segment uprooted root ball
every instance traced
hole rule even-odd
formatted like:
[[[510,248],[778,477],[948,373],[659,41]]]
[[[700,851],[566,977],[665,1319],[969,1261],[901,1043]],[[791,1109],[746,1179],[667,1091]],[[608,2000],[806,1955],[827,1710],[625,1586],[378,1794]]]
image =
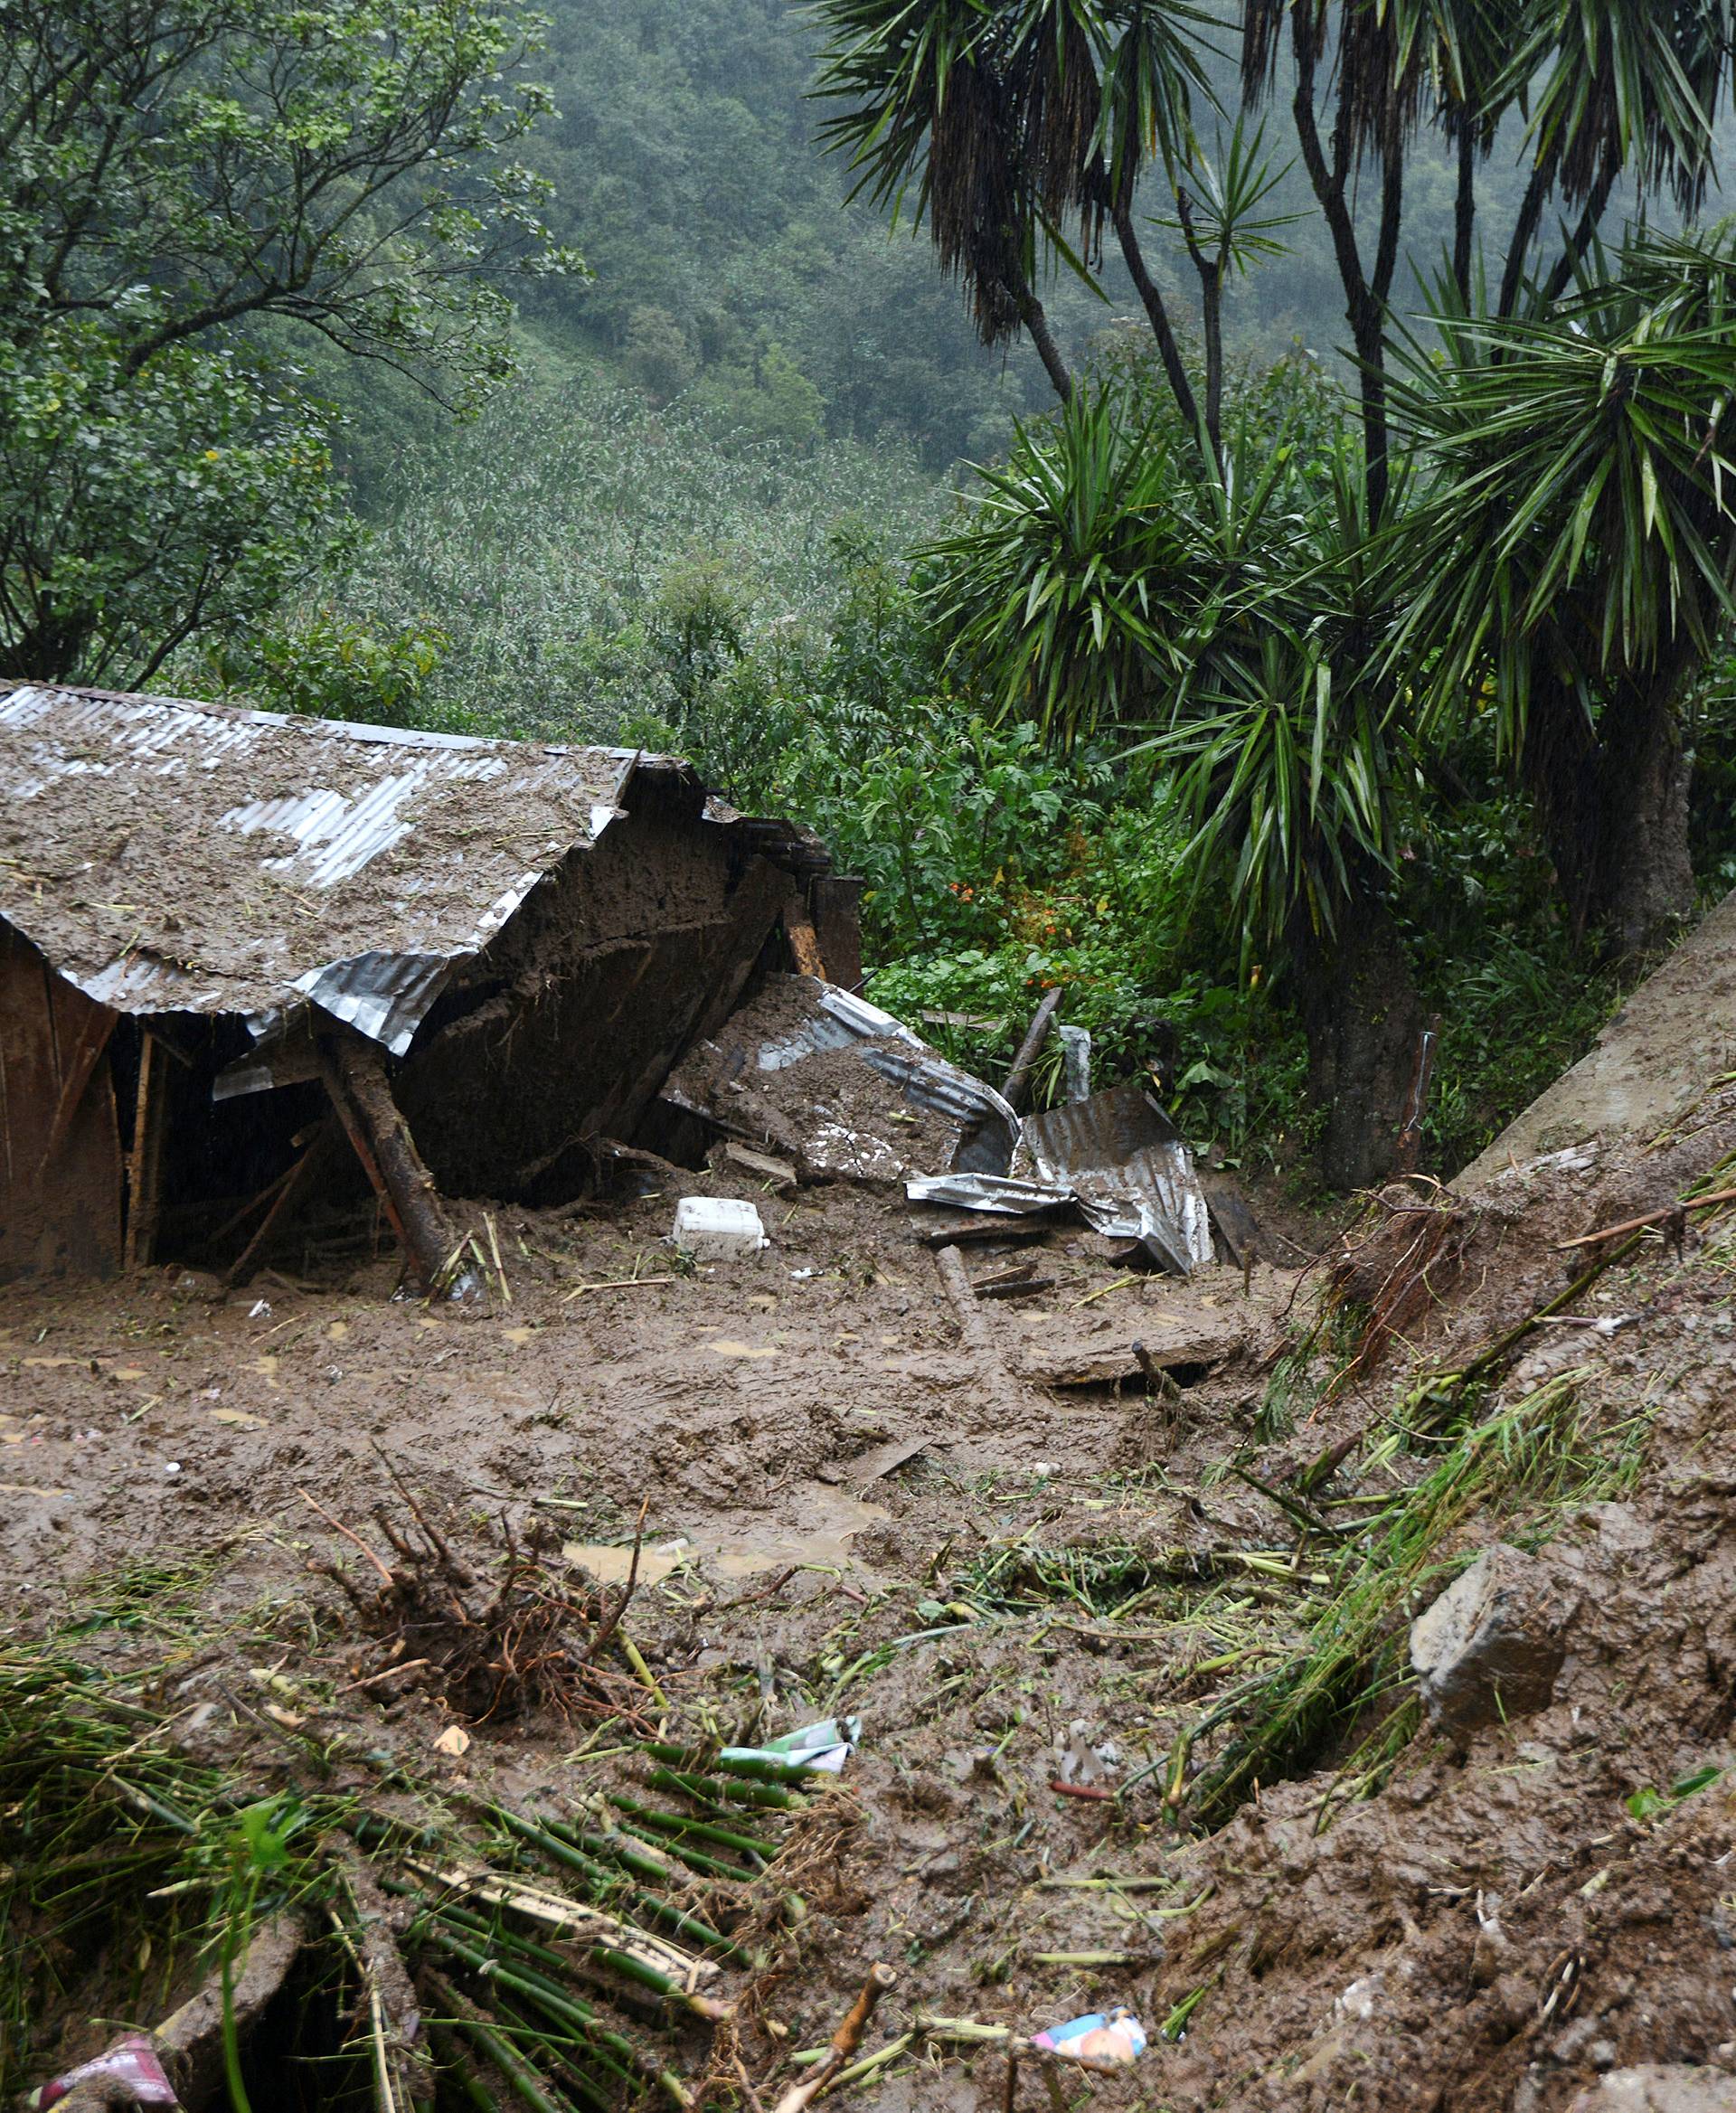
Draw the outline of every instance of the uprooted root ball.
[[[392,1551],[390,1562],[316,1503],[307,1500],[368,1560],[377,1584],[336,1561],[314,1561],[308,1569],[335,1581],[347,1598],[361,1635],[385,1647],[382,1658],[357,1682],[383,1696],[419,1687],[437,1697],[449,1712],[474,1724],[499,1722],[546,1711],[561,1716],[618,1716],[646,1731],[635,1709],[644,1692],[627,1675],[600,1662],[635,1588],[637,1568],[617,1592],[580,1587],[549,1565],[544,1540],[519,1541],[504,1517],[499,1524],[500,1548],[476,1567],[462,1559],[394,1472],[392,1477],[408,1516],[394,1517],[385,1502],[373,1506],[372,1518]]]

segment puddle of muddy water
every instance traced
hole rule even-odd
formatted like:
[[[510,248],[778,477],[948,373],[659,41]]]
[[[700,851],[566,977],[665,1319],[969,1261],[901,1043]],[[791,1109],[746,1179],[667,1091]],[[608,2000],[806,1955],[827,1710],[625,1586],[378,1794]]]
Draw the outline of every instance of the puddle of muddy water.
[[[892,1516],[885,1509],[816,1481],[797,1486],[790,1491],[794,1517],[787,1522],[760,1519],[737,1529],[711,1523],[643,1548],[637,1573],[641,1581],[651,1585],[668,1576],[684,1561],[699,1560],[724,1578],[744,1579],[796,1564],[840,1569],[854,1565],[851,1543],[855,1535]],[[562,1553],[569,1561],[580,1564],[601,1583],[625,1582],[631,1560],[631,1545],[571,1542],[564,1544]]]

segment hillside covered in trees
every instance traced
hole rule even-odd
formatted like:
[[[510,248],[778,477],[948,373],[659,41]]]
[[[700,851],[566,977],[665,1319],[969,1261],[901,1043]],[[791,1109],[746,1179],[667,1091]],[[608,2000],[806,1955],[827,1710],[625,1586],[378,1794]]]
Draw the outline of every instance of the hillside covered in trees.
[[[1008,1021],[1053,981],[1117,1061],[1169,1050],[1169,1088],[1203,1137],[1302,1175],[1331,1098],[1333,1025],[1300,1005],[1331,964],[1295,972],[1348,899],[1360,933],[1391,925],[1376,980],[1415,986],[1378,1067],[1398,1094],[1420,1022],[1439,1016],[1444,1042],[1429,1149],[1450,1165],[1584,1039],[1619,986],[1621,963],[1731,875],[1729,700],[1717,520],[1656,526],[1652,495],[1718,476],[1705,446],[1625,467],[1563,425],[1569,368],[1514,361],[1543,341],[1442,335],[1441,294],[1511,316],[1528,259],[1547,273],[1566,335],[1618,348],[1668,307],[1671,230],[1712,227],[1729,108],[1683,29],[1656,49],[1650,16],[1570,31],[1548,11],[1514,50],[1477,8],[1369,66],[1410,68],[1395,101],[1345,79],[1335,27],[1312,52],[1257,11],[1208,20],[1086,10],[1053,63],[1135,129],[1087,148],[1045,138],[1024,42],[869,5],[559,0],[544,26],[516,8],[337,14],[344,36],[292,74],[256,74],[289,14],[241,27],[215,0],[91,0],[76,17],[29,9],[8,76],[15,127],[44,127],[80,34],[158,33],[156,59],[100,74],[52,155],[14,156],[8,223],[20,230],[8,354],[6,656],[17,668],[363,719],[681,747],[741,801],[808,814],[866,877],[878,989],[901,1003]],[[1686,634],[1626,643],[1694,760],[1656,910],[1620,910],[1597,778],[1637,783],[1632,758],[1599,761],[1607,665],[1570,667],[1546,733],[1531,689],[1571,629],[1566,590],[1597,599],[1618,550],[1629,570],[1623,637],[1680,598]],[[1474,542],[1455,523],[1536,504],[1536,547],[1446,599]],[[975,146],[934,130],[946,65],[998,98]],[[1477,613],[1547,591],[1535,648],[1492,639]],[[295,143],[307,100],[359,113],[324,165]],[[1694,385],[1716,404],[1716,316],[1680,310]],[[1550,484],[1633,508],[1637,527],[1548,515]],[[1619,286],[1628,308],[1571,306],[1574,269]],[[1229,498],[1200,484],[1190,427],[1204,417]],[[227,100],[200,83],[241,33],[252,40]],[[1535,386],[1535,412],[1472,442],[1505,394]],[[1219,656],[1248,622],[1269,660]]]

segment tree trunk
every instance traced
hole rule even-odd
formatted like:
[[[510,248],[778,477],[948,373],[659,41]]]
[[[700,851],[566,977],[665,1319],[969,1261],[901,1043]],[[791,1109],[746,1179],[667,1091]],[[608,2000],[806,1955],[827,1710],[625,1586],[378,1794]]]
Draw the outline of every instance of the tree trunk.
[[[62,615],[45,606],[9,650],[0,649],[6,674],[25,680],[50,684],[77,681],[81,662],[96,628],[87,613]]]
[[[1160,289],[1151,277],[1137,237],[1129,204],[1123,201],[1113,208],[1112,220],[1127,269],[1144,306],[1175,400],[1189,434],[1197,434],[1199,424],[1198,409]]]
[[[1031,336],[1054,390],[1063,404],[1071,402],[1073,390],[1071,377],[1048,324],[1043,305],[1027,287],[1013,288],[1022,323]]]
[[[1661,693],[1626,687],[1609,702],[1599,727],[1592,729],[1577,697],[1564,691],[1536,701],[1526,745],[1524,778],[1533,796],[1577,941],[1595,931],[1607,956],[1618,960],[1642,957],[1661,948],[1694,907],[1694,887],[1688,836],[1691,760],[1684,750],[1670,687]]]
[[[1388,907],[1373,894],[1363,893],[1344,908],[1335,940],[1323,941],[1298,918],[1291,940],[1301,1014],[1308,1042],[1310,1096],[1326,1118],[1318,1156],[1322,1177],[1335,1190],[1372,1187],[1392,1171],[1420,1033],[1428,1023],[1401,937]]]
[[[1470,289],[1476,213],[1476,127],[1467,112],[1461,118],[1457,145],[1457,175],[1453,259],[1453,275],[1459,297],[1467,314],[1470,307]]]

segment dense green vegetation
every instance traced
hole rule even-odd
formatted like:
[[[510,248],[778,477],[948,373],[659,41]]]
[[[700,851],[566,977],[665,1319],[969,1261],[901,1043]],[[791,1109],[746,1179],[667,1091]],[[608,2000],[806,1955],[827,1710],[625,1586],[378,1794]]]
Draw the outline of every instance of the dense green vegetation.
[[[1357,65],[1326,65],[1281,10],[1251,4],[1207,36],[1187,9],[746,0],[556,0],[545,36],[513,5],[335,0],[308,16],[210,0],[42,0],[23,10],[0,76],[14,152],[0,193],[4,658],[17,672],[164,686],[347,717],[685,749],[741,804],[802,814],[863,874],[874,992],[991,1072],[1044,984],[1098,1036],[1101,1077],[1156,1063],[1195,1135],[1244,1163],[1296,1165],[1322,1141],[1337,1180],[1377,1171],[1333,1138],[1331,1111],[1377,1137],[1421,1022],[1442,1023],[1429,1163],[1457,1162],[1587,1041],[1623,973],[1683,909],[1687,850],[1621,943],[1623,797],[1645,774],[1611,732],[1621,714],[1696,756],[1693,805],[1675,812],[1703,893],[1733,881],[1727,516],[1715,401],[1731,384],[1727,254],[1705,239],[1600,250],[1643,193],[1652,226],[1693,221],[1722,123],[1722,0],[1676,13],[1535,0],[1493,40],[1478,5],[1330,12]],[[1391,993],[1379,1086],[1333,1084],[1370,980]],[[1234,119],[1243,28],[1261,118]],[[1524,80],[1552,83],[1540,131],[1518,105]],[[976,87],[992,91],[964,148],[954,118]]]

